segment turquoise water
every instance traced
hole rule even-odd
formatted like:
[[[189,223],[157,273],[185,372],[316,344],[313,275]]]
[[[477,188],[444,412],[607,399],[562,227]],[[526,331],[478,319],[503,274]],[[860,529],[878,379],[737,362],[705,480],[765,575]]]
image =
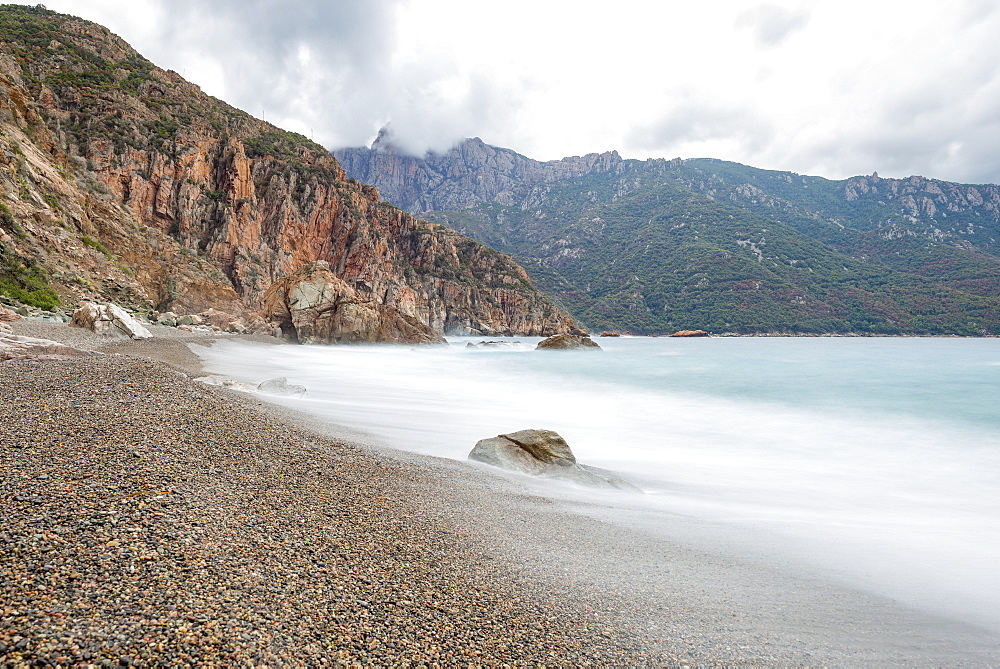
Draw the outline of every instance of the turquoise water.
[[[559,491],[560,495],[609,506],[626,523],[632,513],[652,514],[668,536],[682,519],[686,527],[703,526],[714,539],[731,535],[742,551],[806,565],[875,592],[965,619],[1000,626],[1000,339],[804,338],[600,338],[604,352],[535,352],[533,338],[501,348],[471,349],[458,337],[447,348],[250,346],[220,341],[207,356],[212,370],[252,382],[283,375],[310,390],[298,407],[394,447],[463,460],[478,439],[530,427],[555,429],[567,439],[580,461],[620,471],[638,483],[647,494],[607,499],[587,490]]]

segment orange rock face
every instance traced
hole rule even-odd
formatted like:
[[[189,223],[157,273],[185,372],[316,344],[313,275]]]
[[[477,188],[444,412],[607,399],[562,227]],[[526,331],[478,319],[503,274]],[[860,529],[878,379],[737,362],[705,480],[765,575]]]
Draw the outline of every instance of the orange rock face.
[[[379,200],[374,188],[348,183],[336,161],[328,154],[305,152],[299,157],[305,168],[293,168],[269,155],[249,159],[243,144],[233,139],[215,142],[202,138],[189,144],[179,159],[165,161],[163,155],[129,149],[124,156],[103,156],[98,176],[111,189],[126,183],[119,196],[137,219],[174,237],[186,248],[201,249],[225,273],[249,308],[260,310],[264,293],[275,281],[318,259],[327,262],[334,273],[372,301],[384,304],[443,333],[505,335],[546,335],[570,330],[574,324],[531,286],[525,273],[511,259],[440,226],[431,226]],[[193,306],[197,300],[185,295],[177,297]]]
[[[15,322],[23,319],[23,317],[16,313],[6,309],[0,307],[0,322]]]
[[[5,79],[11,108],[20,125],[31,125],[41,171],[47,160],[52,184],[65,177],[63,188],[81,211],[62,218],[105,247],[111,267],[106,277],[95,269],[92,292],[109,296],[127,283],[138,304],[145,298],[152,309],[194,314],[212,308],[241,317],[264,309],[268,288],[310,263],[321,261],[367,305],[382,305],[441,334],[548,335],[575,330],[572,319],[536,290],[513,260],[444,227],[428,224],[380,200],[377,189],[346,178],[336,159],[323,147],[252,117],[206,95],[173,72],[165,72],[147,62],[117,37],[92,24],[61,17],[55,23],[73,25],[57,42],[99,54],[113,65],[114,81],[97,89],[64,77],[32,94],[11,75]],[[25,46],[33,78],[42,81],[72,65],[81,71],[94,66],[74,50]],[[85,247],[81,252],[99,266],[102,259]],[[51,267],[62,267],[56,253]],[[76,294],[88,292],[68,285]]]

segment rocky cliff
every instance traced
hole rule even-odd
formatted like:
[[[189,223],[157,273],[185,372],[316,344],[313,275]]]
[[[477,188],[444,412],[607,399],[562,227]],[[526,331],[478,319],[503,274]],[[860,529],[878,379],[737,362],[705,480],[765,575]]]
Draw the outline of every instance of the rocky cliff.
[[[75,301],[82,297],[113,298],[134,308],[196,312],[211,307],[235,312],[258,311],[269,286],[313,261],[326,261],[334,275],[370,304],[388,307],[441,333],[544,334],[573,330],[573,322],[533,287],[524,271],[510,258],[438,225],[428,224],[380,200],[378,190],[347,177],[335,158],[319,145],[254,118],[207,95],[174,72],[159,69],[101,26],[39,8],[0,6],[0,155],[4,210],[0,211],[0,234],[4,263],[0,268],[0,291],[48,290],[56,300]]]

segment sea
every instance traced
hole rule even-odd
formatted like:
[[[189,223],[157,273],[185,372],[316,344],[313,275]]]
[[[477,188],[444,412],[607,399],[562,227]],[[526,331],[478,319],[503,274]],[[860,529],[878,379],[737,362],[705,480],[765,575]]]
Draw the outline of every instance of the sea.
[[[599,492],[552,481],[536,483],[537,489],[603,518],[823,577],[939,615],[1000,630],[1000,339],[799,337],[599,338],[600,351],[536,351],[537,338],[507,338],[492,346],[470,346],[483,338],[451,337],[447,346],[267,346],[223,339],[200,353],[210,371],[253,383],[280,376],[309,389],[303,398],[277,400],[356,433],[365,442],[462,461],[479,439],[528,428],[552,429],[565,437],[579,462],[615,471],[638,485],[643,493]]]

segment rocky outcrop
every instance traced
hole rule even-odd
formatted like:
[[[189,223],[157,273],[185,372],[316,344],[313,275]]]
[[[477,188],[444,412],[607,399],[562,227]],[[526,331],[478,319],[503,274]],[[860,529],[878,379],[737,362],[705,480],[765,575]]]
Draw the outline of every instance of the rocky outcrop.
[[[276,281],[265,294],[263,302],[263,313],[266,318],[278,324],[284,336],[296,342],[322,344],[367,342],[419,344],[432,343],[444,343],[444,339],[425,324],[391,306],[380,303],[354,289],[334,274],[326,261],[318,261],[304,266],[292,275]]]
[[[126,311],[114,304],[103,305],[91,303],[85,303],[74,311],[70,325],[74,327],[89,329],[98,334],[116,337],[134,339],[146,339],[152,336],[149,330],[137,321]]]
[[[410,156],[395,144],[389,128],[383,128],[370,148],[347,148],[334,152],[347,174],[362,181],[376,185],[383,198],[399,207],[416,214],[429,211],[457,211],[471,207],[483,201],[491,201],[506,205],[516,205],[537,185],[595,173],[621,171],[625,163],[616,151],[575,156],[547,162],[532,160],[511,150],[488,145],[478,138],[465,139],[444,153],[427,152],[424,156]]]
[[[93,355],[93,352],[79,349],[49,340],[14,335],[0,331],[0,362],[14,361],[64,360],[72,357]]]
[[[468,457],[472,460],[534,476],[561,479],[588,486],[629,490],[638,490],[635,486],[609,472],[579,464],[566,441],[557,432],[541,429],[528,429],[478,441]]]
[[[0,307],[0,323],[9,323],[18,321],[23,320],[22,316],[12,311]]]
[[[0,159],[0,185],[21,197],[5,200],[10,215],[0,208],[0,253],[24,260],[19,279],[25,286],[43,273],[57,297],[68,303],[85,298],[115,302],[134,310],[200,314],[212,308],[248,323],[272,285],[310,262],[323,261],[369,305],[381,304],[442,334],[537,334],[570,331],[574,322],[531,285],[524,271],[511,259],[446,228],[421,221],[381,200],[376,189],[349,178],[329,151],[299,135],[283,131],[208,96],[174,72],[160,70],[103,27],[39,8],[7,6],[0,11],[16,17],[17,32],[0,23],[0,47],[7,41],[18,54],[18,63],[0,66]],[[34,30],[59,39],[36,41],[23,39]]]
[[[560,334],[549,337],[538,343],[536,349],[547,350],[602,350],[598,344],[588,337],[584,336],[569,334]]]
[[[670,335],[672,337],[706,337],[710,336],[708,332],[704,330],[683,330],[675,332]]]

